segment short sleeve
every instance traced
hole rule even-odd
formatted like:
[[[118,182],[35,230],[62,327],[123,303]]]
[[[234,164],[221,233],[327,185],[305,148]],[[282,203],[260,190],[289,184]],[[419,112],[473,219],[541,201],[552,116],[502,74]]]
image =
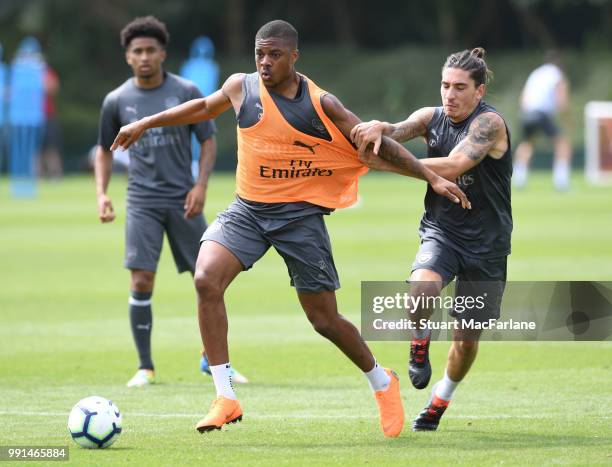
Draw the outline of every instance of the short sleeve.
[[[98,140],[98,144],[106,150],[109,150],[115,138],[121,127],[119,118],[116,98],[111,93],[105,97],[101,110],[100,116]]]

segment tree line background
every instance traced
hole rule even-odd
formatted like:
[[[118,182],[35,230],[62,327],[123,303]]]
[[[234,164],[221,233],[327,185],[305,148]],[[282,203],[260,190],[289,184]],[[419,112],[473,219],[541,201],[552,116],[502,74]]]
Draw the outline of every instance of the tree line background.
[[[577,153],[582,149],[582,110],[587,100],[612,100],[612,0],[432,0],[426,1],[354,0],[264,1],[230,0],[183,1],[153,0],[0,0],[0,42],[4,49],[3,61],[10,61],[19,42],[27,34],[40,39],[47,60],[60,76],[61,88],[58,98],[58,109],[64,137],[63,156],[68,169],[78,169],[84,155],[96,141],[99,108],[104,95],[130,76],[118,37],[123,26],[136,16],[153,14],[166,23],[171,35],[166,69],[175,72],[188,57],[189,46],[195,37],[205,34],[215,42],[222,79],[237,71],[254,71],[252,52],[254,34],[263,23],[278,18],[289,20],[299,31],[302,56],[297,68],[337,95],[360,117],[399,120],[421,105],[436,105],[439,100],[438,88],[440,67],[448,54],[460,49],[484,46],[488,53],[488,62],[496,75],[487,98],[506,115],[513,128],[517,121],[517,100],[523,83],[530,70],[539,64],[545,49],[558,48],[563,52],[566,70],[572,82],[574,124],[571,128]],[[219,119],[219,168],[231,168],[235,160],[234,115],[225,115]]]

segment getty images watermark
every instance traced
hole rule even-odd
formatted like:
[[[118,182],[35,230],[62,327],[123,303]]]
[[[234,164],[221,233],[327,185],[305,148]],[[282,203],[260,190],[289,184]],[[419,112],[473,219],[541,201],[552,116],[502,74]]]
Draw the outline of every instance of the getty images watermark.
[[[415,329],[429,329],[434,340],[466,339],[477,337],[483,340],[504,340],[593,341],[612,340],[612,282],[593,282],[579,281],[557,282],[460,282],[453,282],[443,289],[440,295],[431,294],[433,283],[381,282],[362,282],[361,295],[361,330],[365,339],[384,341],[411,340]]]

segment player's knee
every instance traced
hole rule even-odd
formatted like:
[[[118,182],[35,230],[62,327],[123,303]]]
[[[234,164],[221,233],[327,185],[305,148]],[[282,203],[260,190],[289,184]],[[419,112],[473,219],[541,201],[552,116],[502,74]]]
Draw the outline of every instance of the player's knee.
[[[154,273],[147,271],[133,271],[131,279],[131,289],[138,292],[148,292],[152,291],[154,283]]]
[[[326,338],[330,339],[333,333],[333,329],[328,322],[315,322],[317,323],[313,323],[313,327],[317,333]]]
[[[478,346],[478,341],[473,339],[469,340],[455,341],[453,345],[454,345],[455,349],[459,354],[468,356],[473,354],[477,352]]]
[[[329,319],[321,317],[309,317],[310,321],[315,331],[322,336],[329,339],[333,332],[333,324]]]
[[[437,282],[429,281],[422,281],[411,283],[411,295],[414,297],[421,297],[421,300],[415,301],[416,305],[409,310],[414,316],[412,317],[416,320],[423,318],[428,318],[433,313],[434,309],[430,304],[432,300],[439,296],[441,287]]]
[[[439,296],[441,288],[439,283],[435,281],[420,281],[418,282],[411,282],[411,293],[413,296],[434,297]]]
[[[194,276],[194,282],[196,290],[200,299],[205,300],[212,300],[222,298],[224,291],[221,282],[215,276],[204,269],[196,269]]]

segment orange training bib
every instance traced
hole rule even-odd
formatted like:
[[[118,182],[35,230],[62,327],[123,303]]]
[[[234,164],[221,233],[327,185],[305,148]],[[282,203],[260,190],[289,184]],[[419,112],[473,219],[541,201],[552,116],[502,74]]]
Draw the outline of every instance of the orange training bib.
[[[369,170],[358,159],[357,152],[340,131],[326,115],[321,106],[321,96],[326,93],[305,76],[312,103],[319,117],[327,129],[332,139],[329,141],[300,132],[291,126],[284,118],[260,79],[259,83],[260,97],[264,112],[256,124],[248,128],[237,128],[238,151],[237,182],[237,194],[247,200],[272,203],[305,201],[329,208],[341,208],[350,206],[357,200],[358,178]]]

